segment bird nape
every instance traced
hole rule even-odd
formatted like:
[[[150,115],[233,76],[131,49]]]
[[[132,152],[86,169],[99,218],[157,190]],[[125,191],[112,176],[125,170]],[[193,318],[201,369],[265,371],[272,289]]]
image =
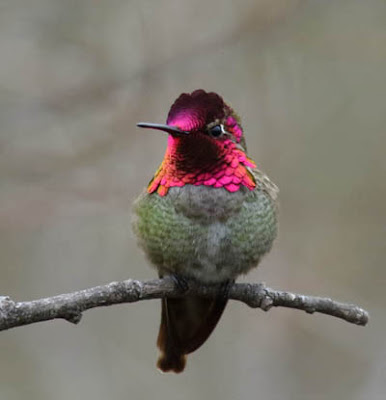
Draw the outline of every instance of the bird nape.
[[[198,282],[220,284],[220,288],[232,282],[240,275],[257,266],[263,255],[270,250],[277,233],[277,187],[267,176],[257,169],[254,161],[247,156],[246,145],[240,119],[233,109],[217,94],[199,89],[189,94],[182,93],[171,107],[165,124],[139,123],[139,127],[165,131],[168,135],[167,146],[163,161],[145,190],[136,201],[134,207],[135,217],[133,226],[141,246],[152,264],[156,267],[160,276],[172,275],[179,279],[193,279]],[[186,355],[198,349],[208,338],[219,320],[228,301],[222,289],[214,300],[193,297],[162,299],[161,323],[157,343],[161,353],[157,366],[163,371],[183,372],[186,361]]]

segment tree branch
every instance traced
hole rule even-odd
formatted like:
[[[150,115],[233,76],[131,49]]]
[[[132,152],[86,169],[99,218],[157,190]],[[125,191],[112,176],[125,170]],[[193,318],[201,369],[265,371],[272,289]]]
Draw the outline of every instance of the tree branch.
[[[219,286],[213,285],[204,285],[188,280],[188,289],[183,293],[171,278],[167,277],[163,279],[147,281],[128,280],[120,282],[116,282],[79,291],[26,302],[16,302],[5,296],[0,296],[0,330],[6,330],[11,328],[54,319],[64,319],[75,324],[81,320],[83,311],[98,307],[124,303],[132,303],[138,301],[168,297],[173,298],[191,296],[196,296],[208,298],[213,298],[218,294]],[[311,313],[318,312],[337,317],[358,325],[366,325],[369,317],[366,311],[354,305],[337,302],[329,298],[309,296],[275,290],[268,288],[262,283],[251,284],[247,283],[235,283],[229,290],[229,299],[241,301],[253,308],[260,308],[266,312],[273,307],[285,307],[298,309]]]

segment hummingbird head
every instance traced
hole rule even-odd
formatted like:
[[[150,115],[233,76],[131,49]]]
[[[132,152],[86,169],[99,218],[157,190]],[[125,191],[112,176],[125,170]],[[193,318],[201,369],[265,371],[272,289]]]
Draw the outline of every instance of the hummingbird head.
[[[255,163],[246,156],[246,148],[240,119],[230,106],[226,104],[218,94],[212,92],[208,93],[200,89],[189,94],[184,93],[179,96],[169,111],[166,124],[138,123],[138,127],[157,129],[169,133],[168,144],[164,159],[162,163],[148,187],[148,193],[156,192],[162,196],[166,195],[169,188],[176,186],[183,186],[187,184],[212,186],[216,188],[224,188],[231,192],[235,192],[244,186],[251,190],[256,186],[253,176],[249,169],[256,167]]]

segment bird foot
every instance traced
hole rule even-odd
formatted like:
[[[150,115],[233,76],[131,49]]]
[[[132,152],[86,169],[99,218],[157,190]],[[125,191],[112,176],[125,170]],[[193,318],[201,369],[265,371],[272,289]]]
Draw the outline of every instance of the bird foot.
[[[179,275],[174,274],[170,275],[170,276],[178,290],[182,293],[180,294],[186,293],[189,289],[189,284],[187,279]]]
[[[234,280],[229,280],[220,284],[219,293],[219,297],[220,297],[224,300],[228,300],[229,298],[229,293],[234,283]]]

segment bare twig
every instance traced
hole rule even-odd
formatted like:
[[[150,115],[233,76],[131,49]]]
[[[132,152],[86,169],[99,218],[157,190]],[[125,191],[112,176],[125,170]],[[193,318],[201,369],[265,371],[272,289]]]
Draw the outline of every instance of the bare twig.
[[[214,285],[203,285],[192,281],[188,281],[188,289],[183,293],[173,280],[168,278],[143,282],[135,280],[128,280],[95,287],[75,292],[27,302],[15,302],[8,297],[0,296],[0,331],[23,325],[60,318],[76,324],[80,321],[83,311],[92,308],[116,304],[138,302],[136,301],[168,297],[175,297],[195,296],[211,298],[218,294],[219,287]],[[327,298],[309,296],[274,290],[266,287],[263,283],[252,284],[248,283],[236,283],[229,289],[229,299],[238,300],[254,308],[260,308],[266,311],[273,307],[284,307],[300,309],[310,313],[318,312],[337,317],[358,325],[366,325],[368,321],[368,312],[354,305],[337,302]]]

